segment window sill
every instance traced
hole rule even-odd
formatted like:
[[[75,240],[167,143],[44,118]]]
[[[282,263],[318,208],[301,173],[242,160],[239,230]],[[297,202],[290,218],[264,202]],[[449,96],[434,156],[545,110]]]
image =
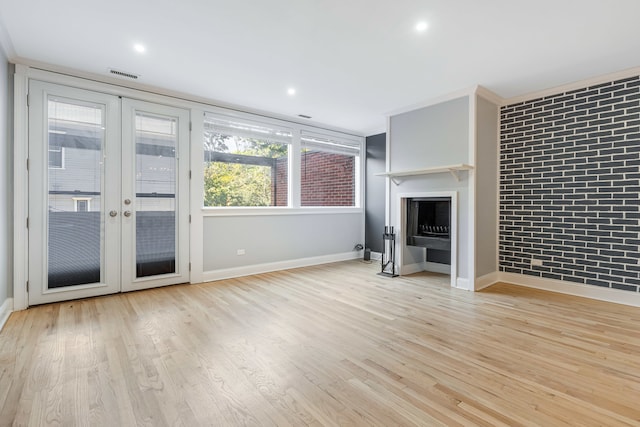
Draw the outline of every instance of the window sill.
[[[302,207],[298,208],[280,207],[203,207],[201,210],[203,217],[230,216],[259,216],[298,215],[340,214],[359,214],[363,213],[363,209],[359,207]]]

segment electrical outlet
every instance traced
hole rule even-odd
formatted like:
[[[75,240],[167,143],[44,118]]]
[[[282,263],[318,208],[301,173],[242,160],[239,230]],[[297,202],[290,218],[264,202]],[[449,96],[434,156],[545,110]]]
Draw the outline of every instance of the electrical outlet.
[[[534,266],[543,266],[543,260],[537,259],[532,259],[531,261],[531,265]]]
[[[245,253],[245,249],[238,249],[237,251],[237,255],[240,256],[245,255],[246,251]]]

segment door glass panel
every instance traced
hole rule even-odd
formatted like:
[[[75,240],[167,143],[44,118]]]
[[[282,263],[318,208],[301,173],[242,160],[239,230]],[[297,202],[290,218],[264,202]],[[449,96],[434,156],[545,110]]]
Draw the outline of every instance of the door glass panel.
[[[101,197],[103,193],[103,152],[105,137],[105,106],[52,97],[48,98],[48,289],[102,282],[102,271],[104,247],[101,206]]]
[[[177,161],[176,157],[177,135],[177,122],[175,118],[140,112],[137,112],[135,121],[136,139],[136,200],[135,204],[136,236],[136,278],[145,277],[176,272],[176,177]]]

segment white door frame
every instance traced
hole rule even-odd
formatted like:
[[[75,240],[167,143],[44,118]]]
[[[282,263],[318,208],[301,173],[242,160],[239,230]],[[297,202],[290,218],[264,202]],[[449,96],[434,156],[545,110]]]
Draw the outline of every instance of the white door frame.
[[[122,144],[123,148],[122,177],[122,200],[120,201],[121,215],[127,211],[132,212],[131,216],[122,216],[122,292],[143,289],[171,284],[189,282],[189,118],[190,114],[188,110],[124,98],[122,102]],[[176,209],[176,250],[175,273],[136,278],[136,139],[135,116],[138,111],[174,118],[177,122],[176,173],[175,203]],[[123,203],[125,199],[131,200],[131,204],[127,205]]]
[[[29,260],[28,231],[28,196],[29,173],[28,169],[29,125],[28,115],[29,101],[29,83],[31,79],[99,92],[107,94],[141,100],[194,111],[202,111],[202,104],[175,96],[158,94],[142,89],[130,88],[118,83],[116,79],[106,79],[102,81],[72,76],[68,74],[31,67],[23,64],[16,64],[14,78],[14,136],[13,140],[14,160],[14,221],[13,238],[14,246],[13,269],[13,310],[22,310],[27,308],[29,304],[29,277],[28,264]],[[193,252],[193,245],[199,242],[193,240],[194,229],[190,229],[187,235],[188,242],[191,242],[191,248],[189,252]],[[191,282],[190,274],[188,270],[186,282]],[[200,232],[194,233],[201,239]],[[191,144],[189,131],[189,148]]]
[[[119,192],[107,191],[105,184],[107,180],[119,182],[120,154],[120,112],[119,99],[111,95],[34,80],[30,81],[30,115],[34,120],[30,127],[29,164],[29,242],[28,249],[31,287],[28,300],[30,305],[109,294],[119,292],[121,288],[119,275],[120,265],[120,220],[109,216],[107,212],[117,206]],[[48,101],[50,97],[104,105],[104,114],[105,138],[102,149],[104,168],[101,173],[101,228],[101,281],[96,283],[48,289],[48,199],[49,192],[48,175],[48,132],[47,117]]]

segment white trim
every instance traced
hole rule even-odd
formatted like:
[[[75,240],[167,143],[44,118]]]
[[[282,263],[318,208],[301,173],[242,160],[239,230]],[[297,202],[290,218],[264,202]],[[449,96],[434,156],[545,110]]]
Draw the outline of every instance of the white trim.
[[[499,272],[493,272],[488,274],[487,274],[476,279],[474,289],[475,291],[479,291],[488,287],[500,281]]]
[[[28,214],[28,175],[26,165],[28,154],[28,109],[27,104],[28,82],[28,68],[17,63],[14,78],[14,132],[12,145],[14,152],[14,181],[13,185],[14,203],[13,213],[14,217],[14,230],[13,235],[14,255],[13,274],[14,278],[13,287],[13,296],[14,310],[22,310],[28,308],[28,296],[26,288],[28,277],[28,232],[26,225]]]
[[[13,298],[7,298],[4,302],[0,307],[0,331],[2,330],[8,319],[10,315],[13,311]]]
[[[542,90],[504,99],[502,105],[509,105],[522,102],[540,98],[547,96],[560,94],[569,91],[586,88],[587,87],[635,76],[640,75],[640,66],[612,73],[597,76],[545,89]]]
[[[190,173],[191,171],[190,184],[190,238],[189,254],[191,271],[190,272],[190,283],[198,283],[202,282],[204,255],[203,216],[200,212],[203,204],[204,186],[204,180],[199,178],[204,176],[204,148],[201,135],[204,135],[204,112],[195,110],[191,113],[190,150],[191,159],[190,164]],[[194,139],[194,135],[200,136]]]
[[[371,260],[380,261],[382,258],[382,253],[380,252],[371,252]]]
[[[495,266],[496,271],[499,271],[500,265],[500,218],[501,200],[500,196],[501,166],[501,119],[500,104],[498,104],[497,109],[496,126],[497,130],[496,134],[498,139],[497,142],[496,153],[497,159],[496,163],[497,167],[496,174],[496,189],[495,187],[496,195],[496,215],[495,222],[496,227],[495,231],[496,235]]]
[[[201,207],[200,210],[203,217],[252,216],[268,216],[291,215],[314,215],[357,214],[363,213],[365,209],[358,207],[310,207],[306,208],[270,207]]]
[[[501,106],[504,101],[504,98],[488,89],[482,86],[478,85],[476,88],[476,94],[481,97],[499,106]]]
[[[385,114],[389,117],[397,115],[432,106],[457,99],[461,98],[468,97],[476,93],[477,86],[472,87],[453,92],[440,96],[418,103],[402,108],[388,112]]]
[[[465,278],[457,278],[455,288],[456,288],[461,290],[472,291],[469,280]]]
[[[297,259],[239,267],[207,271],[203,272],[201,282],[214,281],[265,273],[289,269],[311,266],[330,263],[357,259],[361,259],[361,251],[354,251],[344,253]]]
[[[501,272],[499,275],[499,281],[515,285],[553,292],[581,297],[636,307],[640,307],[640,293],[620,290],[589,285],[583,285],[571,282],[543,278],[518,274]]]
[[[468,174],[468,202],[469,206],[468,215],[468,234],[469,238],[468,245],[468,271],[467,276],[469,279],[470,290],[474,290],[474,279],[476,276],[476,266],[477,262],[476,251],[476,244],[477,240],[476,229],[476,213],[477,205],[476,196],[477,174],[474,169],[469,169]],[[468,159],[469,165],[476,166],[477,138],[477,96],[475,92],[469,96],[469,118]]]
[[[375,176],[388,177],[392,180],[395,185],[399,185],[403,181],[397,178],[411,176],[419,176],[449,172],[458,182],[460,179],[458,172],[471,170],[474,167],[467,164],[456,164],[458,165],[439,166],[415,170],[409,170],[392,172],[376,173]]]

